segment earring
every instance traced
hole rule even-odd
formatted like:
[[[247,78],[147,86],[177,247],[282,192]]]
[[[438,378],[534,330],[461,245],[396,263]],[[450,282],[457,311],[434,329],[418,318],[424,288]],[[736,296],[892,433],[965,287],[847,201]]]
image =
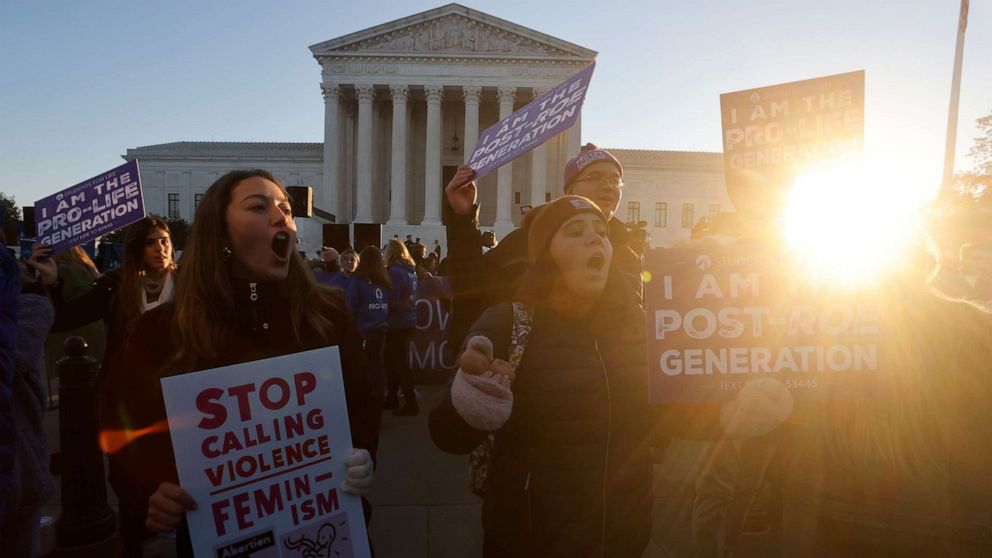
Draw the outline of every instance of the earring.
[[[233,254],[231,250],[227,245],[222,248],[222,252],[224,261],[226,261],[230,260],[230,259]]]

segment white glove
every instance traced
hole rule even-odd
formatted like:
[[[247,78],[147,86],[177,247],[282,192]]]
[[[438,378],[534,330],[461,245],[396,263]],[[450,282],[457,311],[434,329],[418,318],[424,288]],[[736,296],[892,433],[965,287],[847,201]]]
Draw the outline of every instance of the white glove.
[[[499,430],[511,416],[513,404],[513,395],[510,385],[510,378],[506,375],[498,374],[488,371],[477,375],[467,374],[459,367],[451,387],[451,399],[456,412],[473,428],[491,432]]]
[[[353,448],[351,455],[345,459],[346,469],[346,479],[340,486],[341,490],[359,496],[365,495],[369,492],[372,482],[374,472],[374,468],[370,453],[365,449],[357,449]]]
[[[786,420],[793,412],[794,403],[792,394],[779,380],[768,378],[759,378],[748,382],[740,391],[736,399],[727,403],[721,408],[720,421],[727,435],[735,439],[746,439],[766,434]]]

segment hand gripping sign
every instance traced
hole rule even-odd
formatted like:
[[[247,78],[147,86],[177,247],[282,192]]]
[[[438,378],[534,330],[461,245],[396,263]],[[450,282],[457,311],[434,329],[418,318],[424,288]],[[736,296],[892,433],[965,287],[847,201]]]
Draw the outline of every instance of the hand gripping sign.
[[[145,217],[145,211],[139,173],[138,161],[134,160],[36,202],[35,207],[37,235],[39,241],[52,246],[54,254],[97,238],[133,223]]]
[[[339,490],[345,478],[345,460],[352,447],[338,348],[330,347],[311,351],[165,378],[162,385],[181,486],[198,502],[198,509],[186,513],[196,558],[216,557],[287,558],[318,556],[370,557],[360,497]]]
[[[595,66],[594,62],[540,97],[483,131],[467,164],[475,170],[477,179],[536,147],[571,127],[578,119]]]

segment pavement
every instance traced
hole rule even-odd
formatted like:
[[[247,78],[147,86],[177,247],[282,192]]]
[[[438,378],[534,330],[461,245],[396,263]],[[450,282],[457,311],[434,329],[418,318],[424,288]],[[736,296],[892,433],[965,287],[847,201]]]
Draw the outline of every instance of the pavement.
[[[444,386],[418,386],[421,414],[413,417],[395,417],[386,411],[383,416],[378,463],[373,489],[369,497],[374,511],[369,529],[377,558],[471,558],[482,556],[481,501],[469,491],[469,473],[467,457],[446,454],[436,449],[428,435],[427,412],[442,395]],[[653,488],[655,499],[651,544],[642,558],[688,557],[692,493],[691,482],[700,466],[703,443],[679,442],[671,446],[655,465]],[[775,532],[755,536],[743,536],[736,557],[746,558],[772,555]],[[119,554],[119,543],[112,539],[85,549],[57,549],[51,554],[54,558],[111,557]],[[161,537],[146,543],[146,558],[173,558],[173,540]],[[55,409],[46,416],[46,426],[53,448],[57,451],[58,417]],[[43,515],[58,516],[61,501],[57,497],[44,508]],[[107,488],[112,507],[117,508],[112,489]]]

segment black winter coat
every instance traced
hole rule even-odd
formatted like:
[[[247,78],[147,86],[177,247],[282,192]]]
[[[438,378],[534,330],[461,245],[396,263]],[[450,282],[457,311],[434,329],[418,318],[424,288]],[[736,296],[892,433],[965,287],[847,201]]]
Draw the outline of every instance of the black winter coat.
[[[301,343],[293,337],[288,315],[289,303],[271,284],[256,283],[257,298],[253,299],[248,282],[233,281],[237,310],[234,316],[240,327],[225,345],[224,356],[215,362],[203,363],[202,370],[337,345],[340,349],[346,399],[354,447],[367,449],[375,459],[381,415],[379,403],[372,387],[368,365],[361,348],[361,339],[351,315],[343,312],[328,316],[338,332],[332,339],[304,330]],[[120,365],[127,368],[127,374],[119,374],[122,384],[121,391],[132,430],[149,428],[156,432],[163,426],[166,416],[160,381],[160,369],[175,353],[177,347],[172,336],[173,304],[168,303],[147,312],[138,320],[123,352]],[[170,435],[167,431],[138,437],[119,452],[123,485],[137,493],[128,495],[134,498],[147,498],[161,482],[178,482]]]
[[[486,558],[531,556],[580,558],[589,556],[640,557],[649,540],[652,498],[649,447],[646,440],[652,420],[648,401],[643,311],[638,308],[606,307],[581,320],[565,319],[544,306],[535,310],[532,332],[513,385],[514,405],[510,419],[495,435],[495,451],[488,495],[483,508]],[[467,453],[483,440],[486,434],[467,425],[455,410],[448,396],[432,411],[429,421],[431,435],[438,448],[451,453]],[[507,358],[513,320],[511,304],[505,303],[489,308],[473,327],[469,336],[483,335],[493,340],[496,357]]]
[[[122,379],[114,374],[128,374],[127,368],[116,364],[121,357],[127,335],[115,318],[119,311],[117,294],[123,279],[122,268],[117,268],[109,271],[92,282],[90,290],[72,300],[66,301],[63,296],[61,279],[52,287],[48,289],[55,311],[55,320],[51,328],[52,333],[69,331],[103,319],[106,329],[106,342],[104,355],[89,355],[100,359],[100,372],[97,378],[97,385],[102,397],[100,403],[100,423],[102,428],[121,428],[127,424],[128,418],[121,403],[119,390]]]

